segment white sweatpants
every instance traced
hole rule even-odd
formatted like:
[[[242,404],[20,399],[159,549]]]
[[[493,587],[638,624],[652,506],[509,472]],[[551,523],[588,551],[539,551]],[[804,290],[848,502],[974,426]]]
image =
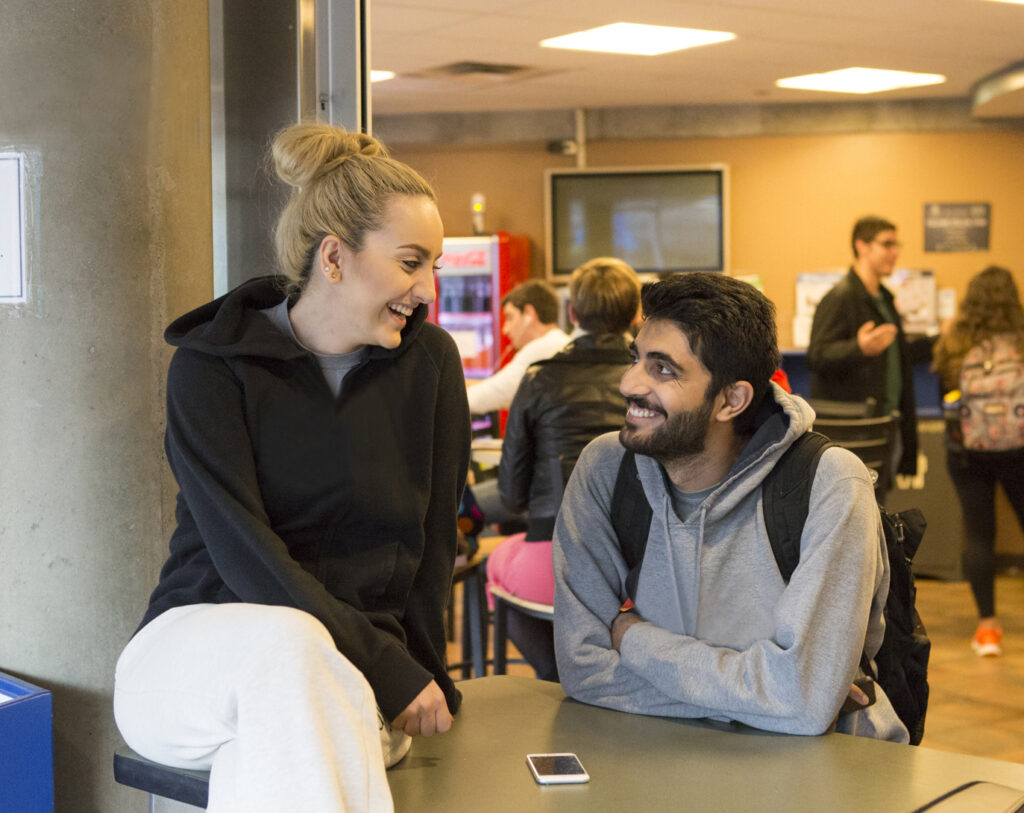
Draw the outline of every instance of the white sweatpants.
[[[196,605],[169,610],[152,621],[132,639],[117,662],[113,712],[120,732],[132,748],[149,759],[172,766],[211,771],[209,805],[211,813],[282,813],[296,811],[381,813],[394,810],[384,766],[374,693],[360,671],[338,652],[326,628],[311,615],[288,607],[236,604]]]

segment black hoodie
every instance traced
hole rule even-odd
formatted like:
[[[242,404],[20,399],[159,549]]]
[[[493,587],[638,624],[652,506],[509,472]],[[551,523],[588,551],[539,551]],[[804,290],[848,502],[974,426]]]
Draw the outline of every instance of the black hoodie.
[[[449,594],[456,548],[456,514],[469,462],[469,414],[459,352],[448,334],[425,320],[427,307],[419,306],[404,329],[399,348],[370,347],[364,361],[346,376],[339,396],[334,398],[314,356],[278,330],[260,310],[278,304],[284,297],[278,279],[265,277],[247,282],[224,296],[177,319],[166,331],[166,341],[177,347],[168,372],[166,452],[180,489],[169,555],[142,625],[172,607],[202,603],[246,602],[294,607],[310,613],[325,625],[339,649],[367,678],[384,713],[393,720],[433,678],[443,690],[454,714],[460,697],[446,671],[443,613]]]

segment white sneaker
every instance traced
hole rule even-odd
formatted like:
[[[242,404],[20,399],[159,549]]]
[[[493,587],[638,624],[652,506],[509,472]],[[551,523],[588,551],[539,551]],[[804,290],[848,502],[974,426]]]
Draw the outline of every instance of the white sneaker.
[[[385,767],[390,768],[400,762],[408,753],[411,747],[412,738],[400,729],[392,729],[378,708],[378,722]]]

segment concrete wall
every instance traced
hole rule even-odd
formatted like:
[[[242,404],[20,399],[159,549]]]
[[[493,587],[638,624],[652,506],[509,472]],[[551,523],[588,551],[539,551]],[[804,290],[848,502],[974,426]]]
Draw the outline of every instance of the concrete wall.
[[[160,335],[168,317],[211,296],[211,269],[207,4],[198,0],[4,0],[0,41],[0,148],[27,152],[32,228],[29,238],[30,302],[24,307],[0,306],[0,669],[53,690],[57,811],[76,813],[146,810],[145,795],[115,785],[111,770],[112,750],[119,741],[109,708],[115,659],[137,624],[165,554],[173,490],[162,455],[162,390],[167,357]]]

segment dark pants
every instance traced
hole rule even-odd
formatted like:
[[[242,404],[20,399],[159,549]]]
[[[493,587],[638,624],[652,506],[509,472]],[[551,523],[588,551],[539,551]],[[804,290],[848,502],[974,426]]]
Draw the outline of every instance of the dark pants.
[[[559,680],[555,657],[552,622],[524,614],[511,607],[507,607],[508,637],[515,645],[529,665],[534,668],[539,679],[555,682]]]
[[[947,453],[947,466],[961,504],[966,538],[963,563],[977,606],[980,618],[995,616],[994,584],[995,566],[995,486],[1000,483],[1024,529],[1024,450],[1004,452],[977,452],[949,449]]]
[[[471,488],[473,496],[484,516],[484,521],[500,527],[502,533],[514,533],[520,530],[525,530],[526,516],[524,512],[519,513],[511,511],[504,506],[500,497],[497,478],[492,478],[475,483]]]

